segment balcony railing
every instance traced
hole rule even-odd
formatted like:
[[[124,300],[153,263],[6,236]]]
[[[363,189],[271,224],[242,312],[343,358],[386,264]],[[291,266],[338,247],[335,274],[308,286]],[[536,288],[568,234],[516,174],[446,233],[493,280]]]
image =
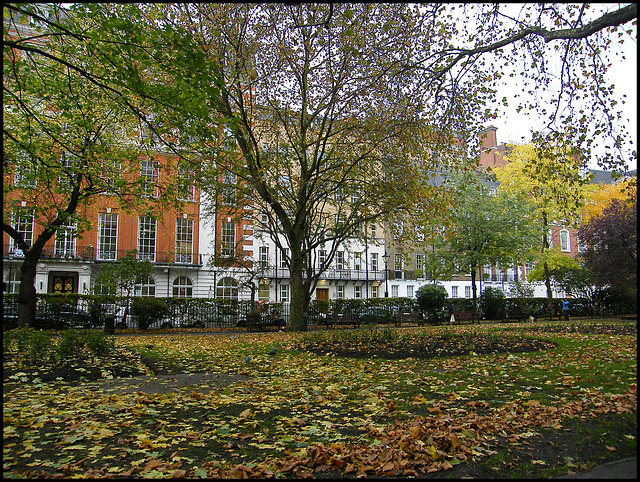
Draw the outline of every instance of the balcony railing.
[[[321,278],[329,281],[338,280],[361,281],[384,281],[385,277],[384,270],[372,271],[349,269],[328,269],[322,273]],[[290,278],[290,273],[288,269],[284,268],[276,268],[270,267],[262,270],[259,277],[274,279],[286,279]]]
[[[129,252],[126,250],[116,250],[99,252],[92,246],[79,246],[75,248],[61,249],[47,246],[43,249],[41,260],[51,259],[58,260],[93,261],[116,261],[125,256]],[[174,264],[203,266],[203,254],[177,254],[174,252],[156,252],[154,253],[139,253],[138,259],[145,260],[160,264]],[[3,245],[3,257],[6,259],[19,259],[24,258],[23,252],[18,248],[13,245]]]

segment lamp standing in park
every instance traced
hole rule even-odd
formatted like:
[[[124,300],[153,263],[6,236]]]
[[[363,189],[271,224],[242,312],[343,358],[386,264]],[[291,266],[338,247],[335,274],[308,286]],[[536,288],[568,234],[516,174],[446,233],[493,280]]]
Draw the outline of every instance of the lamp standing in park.
[[[388,261],[390,257],[390,255],[386,253],[386,250],[385,253],[382,257],[384,261],[385,267],[385,298],[389,297],[388,296]]]

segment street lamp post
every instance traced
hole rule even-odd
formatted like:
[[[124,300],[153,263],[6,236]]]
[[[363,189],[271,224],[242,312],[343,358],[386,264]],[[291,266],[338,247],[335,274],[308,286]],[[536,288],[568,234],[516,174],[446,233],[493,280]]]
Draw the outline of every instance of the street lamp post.
[[[385,298],[389,297],[388,296],[388,261],[390,257],[390,255],[386,253],[386,250],[385,253],[382,257],[384,261],[385,267]]]

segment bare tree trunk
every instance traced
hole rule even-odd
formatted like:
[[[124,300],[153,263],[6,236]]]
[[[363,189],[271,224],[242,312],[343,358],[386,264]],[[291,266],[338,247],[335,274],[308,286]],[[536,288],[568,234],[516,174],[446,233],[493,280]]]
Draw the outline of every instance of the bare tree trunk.
[[[30,249],[25,253],[25,257],[22,266],[20,267],[21,275],[21,281],[19,291],[16,298],[18,305],[18,327],[23,327],[30,326],[35,318],[36,308],[36,290],[35,286],[36,268],[40,255],[41,250],[37,253]]]
[[[305,304],[307,298],[303,281],[303,261],[300,248],[296,249],[292,245],[291,249],[290,280],[291,299],[290,310],[290,325],[292,330],[297,331],[307,331],[307,321],[304,315],[307,310],[308,302]]]

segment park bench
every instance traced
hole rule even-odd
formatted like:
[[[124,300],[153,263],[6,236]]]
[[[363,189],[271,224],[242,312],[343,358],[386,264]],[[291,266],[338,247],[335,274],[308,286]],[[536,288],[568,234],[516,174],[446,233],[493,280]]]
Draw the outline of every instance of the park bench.
[[[353,325],[354,329],[360,326],[360,319],[352,314],[350,313],[330,313],[327,317],[327,327],[331,328],[335,325],[339,326],[346,325]]]
[[[269,318],[268,315],[254,314],[247,314],[246,317],[246,323],[247,331],[251,332],[256,331],[266,331],[270,327],[274,327],[277,331],[278,326],[273,319]]]
[[[394,314],[394,320],[395,326],[399,326],[403,323],[411,324],[416,323],[418,327],[425,323],[425,321],[422,313],[418,312],[402,313],[399,312]]]
[[[467,311],[462,311],[456,312],[455,316],[456,322],[460,323],[469,321],[473,322],[474,316],[472,315],[474,315],[473,311],[469,310]]]
[[[511,322],[524,320],[528,319],[528,315],[524,314],[519,308],[514,308],[512,309],[508,309],[503,311],[502,316],[502,322]]]

